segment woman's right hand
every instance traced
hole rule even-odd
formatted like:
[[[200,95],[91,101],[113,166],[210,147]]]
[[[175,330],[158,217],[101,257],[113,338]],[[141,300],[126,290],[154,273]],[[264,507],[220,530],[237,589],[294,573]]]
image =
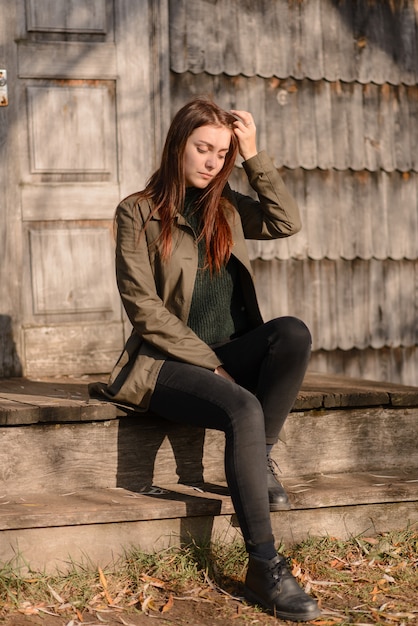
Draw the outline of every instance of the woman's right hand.
[[[214,373],[225,378],[226,379],[232,382],[236,382],[235,381],[225,369],[221,366],[218,366],[214,371]]]
[[[231,112],[237,120],[235,124],[234,132],[239,142],[239,151],[243,159],[246,161],[257,154],[256,137],[256,127],[251,113],[239,110],[231,110]]]

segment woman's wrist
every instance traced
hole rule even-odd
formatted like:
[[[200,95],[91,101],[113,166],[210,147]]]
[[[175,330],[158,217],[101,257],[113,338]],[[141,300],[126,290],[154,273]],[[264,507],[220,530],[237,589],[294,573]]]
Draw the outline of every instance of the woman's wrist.
[[[257,156],[258,152],[256,148],[252,149],[254,150],[244,151],[246,152],[241,154],[241,155],[244,161],[247,161],[256,156]]]

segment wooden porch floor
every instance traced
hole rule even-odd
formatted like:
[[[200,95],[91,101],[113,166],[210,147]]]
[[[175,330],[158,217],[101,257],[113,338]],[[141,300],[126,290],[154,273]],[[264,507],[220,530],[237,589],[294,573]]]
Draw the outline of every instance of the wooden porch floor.
[[[94,420],[106,420],[132,413],[132,410],[88,398],[87,383],[98,380],[106,380],[106,378],[84,376],[35,379],[16,378],[8,379],[0,379],[0,425],[19,425],[46,422]],[[347,378],[341,376],[308,372],[294,407],[293,411],[307,411],[315,409],[322,409],[382,406],[380,407],[418,407],[418,388],[389,383]]]
[[[139,416],[131,409],[88,398],[87,386],[94,378],[63,377],[37,380],[19,379],[0,380],[0,429],[2,462],[0,476],[0,560],[8,560],[18,551],[35,567],[49,568],[82,555],[104,564],[134,543],[147,550],[158,549],[176,541],[213,537],[213,533],[234,538],[237,533],[235,515],[223,477],[223,435],[214,431],[198,432],[173,425],[167,427],[154,416]],[[330,534],[341,538],[366,532],[370,534],[418,523],[418,388],[346,378],[309,372],[286,425],[288,442],[274,447],[282,473],[280,478],[289,494],[292,510],[271,514],[276,538],[287,543],[304,539],[309,534]]]

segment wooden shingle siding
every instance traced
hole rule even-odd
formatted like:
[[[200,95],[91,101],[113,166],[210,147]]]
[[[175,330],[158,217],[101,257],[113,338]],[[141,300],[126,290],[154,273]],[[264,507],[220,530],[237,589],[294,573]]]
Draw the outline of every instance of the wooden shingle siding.
[[[258,0],[171,0],[169,4],[170,42],[170,115],[192,97],[202,94],[211,95],[222,107],[251,110],[256,121],[259,146],[269,152],[302,210],[302,231],[289,239],[248,244],[254,267],[262,311],[266,319],[289,314],[303,318],[313,333],[312,369],[418,386],[418,6],[415,0]],[[240,164],[233,173],[232,186],[241,192],[253,194]]]
[[[368,83],[415,85],[418,81],[418,56],[416,6],[415,0],[360,0],[355,2],[350,0],[234,0],[171,0],[170,5],[170,44],[171,70],[180,74],[185,72],[236,75],[303,79]]]
[[[282,175],[301,208],[303,229],[293,237],[268,242],[254,241],[248,243],[251,258],[274,259],[302,258],[306,257],[317,260],[324,258],[338,260],[372,259],[413,260],[418,258],[418,177],[416,173],[385,172],[319,171],[308,172],[300,169],[282,171]],[[244,172],[234,172],[234,187],[243,192],[247,191]]]
[[[418,284],[418,260],[397,262],[391,260],[379,261],[375,259],[348,261],[341,259],[336,261],[325,259],[320,261],[291,259],[286,261],[274,259],[268,262],[257,259],[253,263],[257,288],[264,317],[268,319],[280,315],[293,314],[305,320],[313,336],[313,350],[323,349],[329,351],[339,349],[343,350],[391,347],[414,347],[418,342],[418,300],[414,286]]]
[[[198,93],[211,93],[224,108],[237,106],[256,111],[259,141],[274,159],[277,167],[321,169],[385,171],[418,172],[418,84],[413,86],[399,86],[352,83],[286,79],[280,80],[276,78],[212,76],[208,74],[195,75],[189,72],[173,78],[172,106],[175,111],[189,98]]]
[[[395,380],[412,381],[415,386],[418,379],[418,363],[416,347],[404,348],[392,348],[386,347],[378,350],[370,348],[363,350],[353,349],[348,351],[342,350],[329,351],[323,350],[316,351],[312,353],[310,368],[314,371],[325,372],[332,372],[349,377],[364,379],[370,378],[372,373],[374,378],[383,381]]]

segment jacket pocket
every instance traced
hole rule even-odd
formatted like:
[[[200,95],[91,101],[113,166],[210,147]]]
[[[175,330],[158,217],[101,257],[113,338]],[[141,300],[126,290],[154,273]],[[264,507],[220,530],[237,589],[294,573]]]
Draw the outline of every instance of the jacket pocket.
[[[150,399],[156,383],[160,369],[164,362],[163,355],[143,341],[134,331],[128,340],[122,353],[111,374],[107,388],[107,392],[112,399],[119,402],[134,405],[139,410],[144,411],[148,410]]]

